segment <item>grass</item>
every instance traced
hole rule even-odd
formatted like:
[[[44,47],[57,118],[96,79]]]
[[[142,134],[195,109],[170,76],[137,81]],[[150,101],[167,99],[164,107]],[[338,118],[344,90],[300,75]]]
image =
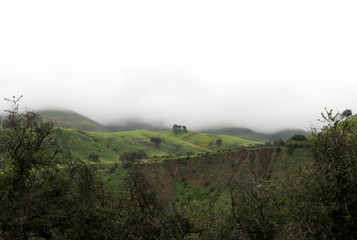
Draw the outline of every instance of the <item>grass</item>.
[[[164,132],[161,132],[161,135],[172,138],[179,139],[183,141],[188,142],[194,145],[214,151],[227,149],[231,149],[240,146],[247,146],[251,145],[262,144],[262,142],[254,141],[235,137],[221,134],[216,134],[202,133],[189,131],[177,134],[172,131],[168,131]],[[222,140],[222,145],[217,144],[217,140]]]

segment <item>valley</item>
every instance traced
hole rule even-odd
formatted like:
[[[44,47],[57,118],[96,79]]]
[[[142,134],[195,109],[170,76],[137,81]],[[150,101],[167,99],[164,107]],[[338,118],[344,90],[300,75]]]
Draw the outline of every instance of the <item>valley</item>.
[[[319,131],[313,132],[311,137],[301,130],[286,130],[270,135],[262,135],[244,128],[231,128],[202,131],[191,131],[185,126],[174,125],[171,130],[153,131],[145,129],[111,132],[105,127],[76,113],[65,111],[41,115],[42,119],[34,112],[19,113],[16,109],[1,121],[0,142],[1,152],[0,179],[1,190],[0,223],[6,237],[21,238],[16,230],[20,226],[26,226],[22,232],[32,238],[36,236],[76,239],[81,239],[78,234],[96,239],[279,239],[321,239],[333,234],[347,236],[354,236],[353,220],[346,217],[357,213],[354,204],[357,174],[355,170],[357,155],[356,116],[333,115],[331,110],[324,115],[327,125]],[[23,209],[19,216],[14,213],[18,208]],[[10,224],[15,228],[6,228]]]

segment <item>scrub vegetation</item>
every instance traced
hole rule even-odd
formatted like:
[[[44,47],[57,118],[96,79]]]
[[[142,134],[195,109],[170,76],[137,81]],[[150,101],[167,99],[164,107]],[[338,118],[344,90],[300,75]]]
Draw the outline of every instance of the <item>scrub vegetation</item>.
[[[334,114],[331,110],[322,115],[324,126],[321,130],[313,129],[310,137],[306,139],[301,135],[296,135],[287,141],[280,140],[273,143],[257,146],[258,142],[240,139],[231,136],[183,131],[154,132],[143,130],[113,133],[86,132],[81,130],[55,128],[52,122],[44,121],[36,112],[19,112],[18,98],[7,100],[14,104],[0,124],[0,239],[355,239],[357,235],[356,229],[357,205],[357,139],[355,117],[350,114]],[[256,145],[249,150],[249,145]]]

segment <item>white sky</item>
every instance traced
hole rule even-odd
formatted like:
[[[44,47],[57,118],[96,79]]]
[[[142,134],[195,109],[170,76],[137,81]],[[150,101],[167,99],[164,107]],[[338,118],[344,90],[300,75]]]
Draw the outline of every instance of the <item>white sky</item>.
[[[64,1],[14,1],[0,1],[0,98],[23,95],[23,104],[31,108],[59,107],[73,110],[100,122],[119,120],[135,117],[150,121],[164,121],[169,125],[176,123],[186,125],[190,129],[221,124],[227,124],[268,131],[284,128],[308,128],[311,122],[315,122],[325,107],[342,111],[347,108],[357,111],[357,1],[302,0],[298,1],[277,0],[225,1],[168,1],[133,1]],[[8,106],[3,102],[1,108]]]

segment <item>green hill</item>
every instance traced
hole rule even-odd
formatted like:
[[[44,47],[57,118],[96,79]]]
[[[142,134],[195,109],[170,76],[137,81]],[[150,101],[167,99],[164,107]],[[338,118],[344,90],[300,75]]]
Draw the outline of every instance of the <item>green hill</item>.
[[[290,129],[284,130],[269,134],[261,133],[254,132],[254,131],[247,128],[231,128],[212,129],[203,131],[204,132],[216,134],[222,134],[250,140],[254,141],[265,142],[274,141],[280,139],[284,140],[285,141],[296,134],[302,134],[308,137],[309,133],[303,130],[299,129]]]
[[[231,136],[191,132],[175,134],[171,131],[161,132],[154,132],[146,130],[139,130],[110,133],[88,132],[80,130],[66,129],[61,130],[68,135],[71,141],[71,147],[73,155],[82,159],[87,159],[91,155],[99,156],[99,160],[106,162],[114,162],[118,160],[120,155],[126,152],[136,152],[140,150],[145,151],[149,158],[155,158],[159,161],[159,158],[174,157],[209,152],[216,150],[232,148],[240,146],[252,145],[261,143],[248,140],[236,138]],[[161,139],[159,146],[151,141],[152,136]],[[215,142],[221,140],[220,146]]]
[[[63,131],[68,134],[71,140],[71,145],[72,153],[77,157],[85,159],[91,154],[98,155],[100,160],[108,162],[118,161],[120,155],[126,152],[136,152],[143,149],[149,157],[158,156],[162,156],[192,153],[209,152],[209,150],[178,139],[160,136],[158,133],[145,130],[141,130],[127,131],[112,133],[87,132],[79,130],[64,129]],[[152,137],[159,137],[162,141],[158,146],[149,139]]]
[[[262,142],[254,141],[235,137],[221,134],[216,134],[202,133],[189,131],[175,134],[173,131],[166,131],[160,133],[161,135],[182,140],[207,149],[214,150],[226,149],[230,148],[230,149],[241,146],[246,146],[251,145],[262,144]],[[222,142],[220,143],[216,141]]]
[[[67,110],[46,110],[44,111],[39,111],[40,116],[45,120],[49,120],[54,122],[53,123],[58,127],[65,128],[69,128],[87,131],[98,132],[109,132],[109,130],[103,126],[96,122],[77,113]]]
[[[240,138],[246,139],[254,141],[264,142],[268,142],[270,140],[261,134],[255,132],[250,129],[246,128],[221,128],[219,129],[215,129],[204,131],[204,132],[216,134],[221,134],[233,136]]]
[[[311,135],[306,131],[299,129],[286,129],[288,130],[284,130],[271,134],[263,134],[265,137],[271,141],[275,141],[276,140],[281,139],[285,141],[296,134],[301,134],[307,136]]]

